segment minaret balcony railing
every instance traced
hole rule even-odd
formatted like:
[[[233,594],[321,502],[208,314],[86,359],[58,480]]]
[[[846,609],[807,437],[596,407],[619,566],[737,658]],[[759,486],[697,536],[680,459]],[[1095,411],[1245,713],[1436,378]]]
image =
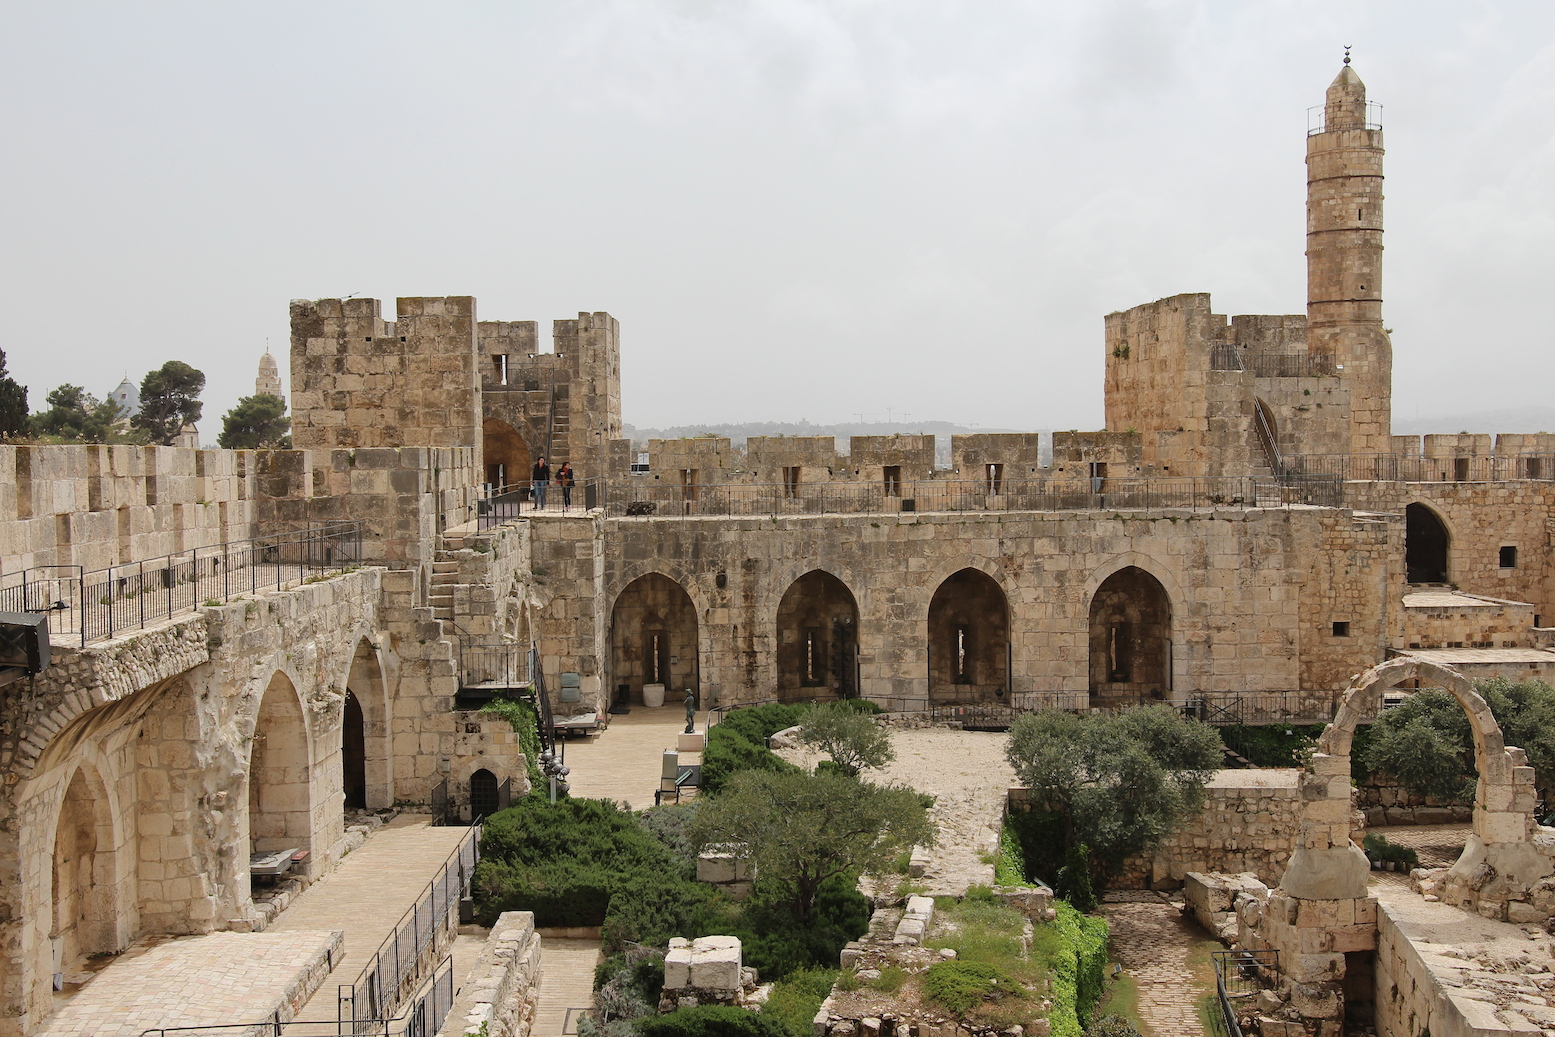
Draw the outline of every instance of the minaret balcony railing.
[[[1379,131],[1383,128],[1381,118],[1382,104],[1368,100],[1365,104],[1365,117],[1361,125],[1337,125],[1332,127],[1328,126],[1328,105],[1319,105],[1308,108],[1308,137],[1327,132],[1354,129],[1374,130]]]

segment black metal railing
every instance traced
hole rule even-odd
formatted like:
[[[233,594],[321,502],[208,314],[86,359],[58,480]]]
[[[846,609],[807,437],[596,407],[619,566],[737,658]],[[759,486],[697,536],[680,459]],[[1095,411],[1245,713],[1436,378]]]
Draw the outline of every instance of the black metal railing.
[[[513,642],[461,638],[459,644],[459,661],[461,688],[471,688],[486,685],[498,688],[520,688],[530,684],[532,674],[530,654],[525,646]]]
[[[555,750],[555,735],[554,722],[547,688],[537,647],[531,646],[528,655],[534,698],[534,703],[538,719],[540,747],[544,750]]]
[[[1353,129],[1382,130],[1381,118],[1382,104],[1372,101],[1366,101],[1364,117],[1352,112],[1337,111],[1332,130],[1339,131]],[[1330,120],[1328,105],[1311,106],[1308,110],[1308,136],[1328,132]]]
[[[67,637],[83,645],[170,618],[204,604],[219,604],[263,590],[285,588],[362,563],[362,533],[359,523],[345,522],[308,527],[294,532],[198,548],[151,560],[86,571],[80,566],[37,566],[0,578],[0,611],[47,613],[51,638],[62,643]]]
[[[1216,975],[1217,999],[1221,1022],[1228,1037],[1242,1037],[1243,1033],[1239,1021],[1237,1009],[1239,1003],[1249,1001],[1278,978],[1279,954],[1276,949],[1263,950],[1233,950],[1212,952]]]
[[[1524,452],[1513,454],[1469,454],[1461,456],[1430,456],[1390,453],[1311,455],[1298,455],[1286,459],[1287,471],[1294,474],[1325,475],[1345,481],[1379,481],[1437,483],[1470,482],[1555,481],[1555,453]]]
[[[310,1021],[281,1021],[278,1015],[263,1022],[156,1028],[143,1031],[142,1037],[337,1037],[348,1033],[365,1037],[433,1037],[439,1031],[451,1008],[456,992],[451,954],[439,964],[432,977],[407,1003],[405,1008],[392,1018],[364,1020]]]
[[[478,499],[464,510],[461,522],[476,521],[477,529],[482,530],[523,518],[536,510],[532,483],[526,481],[501,485],[486,485]],[[577,479],[569,495],[559,485],[548,484],[544,514],[566,513],[583,515],[589,509],[600,506],[604,499],[604,480],[597,478]]]
[[[342,1034],[362,1035],[379,1033],[373,1027],[381,1020],[395,1017],[404,1006],[411,1004],[422,977],[426,955],[442,936],[451,940],[459,922],[459,903],[468,889],[479,854],[480,825],[475,822],[413,906],[404,914],[352,984],[339,986],[337,997],[337,1019]],[[437,1032],[435,1026],[427,1035]]]
[[[1311,378],[1337,376],[1341,371],[1331,355],[1245,349],[1233,343],[1218,343],[1211,346],[1210,370],[1246,372],[1256,377],[1273,378]]]

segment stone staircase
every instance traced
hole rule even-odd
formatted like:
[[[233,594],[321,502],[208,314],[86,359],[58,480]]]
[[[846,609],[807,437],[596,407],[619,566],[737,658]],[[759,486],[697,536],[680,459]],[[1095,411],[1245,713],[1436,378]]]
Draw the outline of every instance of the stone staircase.
[[[562,463],[570,460],[570,408],[568,399],[564,395],[553,401],[553,414],[551,427],[549,448],[552,453],[547,458],[553,473]]]
[[[432,564],[428,603],[434,612],[434,618],[450,621],[454,620],[455,589],[459,581],[460,563],[452,555],[465,547],[464,537],[456,534],[452,535],[444,533]]]

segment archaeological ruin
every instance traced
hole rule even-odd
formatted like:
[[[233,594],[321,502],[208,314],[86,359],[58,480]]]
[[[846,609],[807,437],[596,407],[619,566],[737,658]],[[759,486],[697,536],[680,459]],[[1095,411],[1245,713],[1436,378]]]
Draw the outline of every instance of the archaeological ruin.
[[[0,608],[15,623],[47,617],[47,667],[5,658],[0,747],[0,1037],[29,1037],[47,1025],[56,977],[151,933],[262,937],[284,904],[255,895],[253,856],[286,851],[300,880],[324,876],[361,840],[356,813],[410,803],[467,820],[528,789],[526,758],[511,730],[479,712],[482,688],[544,684],[554,712],[608,725],[612,709],[694,690],[702,707],[860,695],[893,712],[1110,708],[1156,702],[1239,723],[1334,721],[1296,787],[1263,795],[1258,847],[1172,845],[1140,882],[1253,871],[1267,888],[1235,897],[1242,946],[1278,952],[1279,1001],[1264,1032],[1339,1035],[1361,987],[1384,1037],[1555,1030],[1555,1009],[1508,1013],[1450,993],[1438,959],[1368,893],[1349,781],[1349,733],[1390,687],[1446,686],[1468,710],[1481,766],[1472,840],[1430,905],[1486,925],[1543,925],[1555,910],[1555,832],[1534,822],[1530,770],[1464,677],[1555,677],[1555,434],[1391,436],[1392,343],[1382,317],[1383,133],[1360,78],[1346,62],[1308,135],[1306,313],[1222,316],[1206,294],[1176,295],[1105,316],[1105,430],[954,436],[949,468],[936,466],[933,436],[785,437],[631,441],[622,436],[621,325],[604,311],[554,321],[547,349],[535,321],[482,321],[473,298],[327,299],[291,302],[291,450],[0,444]],[[571,507],[533,508],[527,475],[538,455],[577,469]],[[505,953],[531,971],[530,932],[514,921]],[[1221,827],[1239,830],[1238,797],[1210,790]]]

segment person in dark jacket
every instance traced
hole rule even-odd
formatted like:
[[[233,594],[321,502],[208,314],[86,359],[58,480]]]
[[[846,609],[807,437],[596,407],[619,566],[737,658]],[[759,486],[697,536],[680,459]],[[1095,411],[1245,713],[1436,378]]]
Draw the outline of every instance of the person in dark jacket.
[[[544,508],[546,503],[546,494],[551,475],[550,467],[542,455],[536,461],[532,469],[531,478],[532,491],[536,510]]]
[[[570,506],[572,489],[575,484],[575,479],[573,470],[569,461],[564,461],[556,471],[556,483],[561,489],[563,504],[563,512],[566,513]]]

